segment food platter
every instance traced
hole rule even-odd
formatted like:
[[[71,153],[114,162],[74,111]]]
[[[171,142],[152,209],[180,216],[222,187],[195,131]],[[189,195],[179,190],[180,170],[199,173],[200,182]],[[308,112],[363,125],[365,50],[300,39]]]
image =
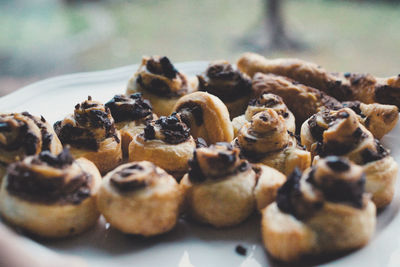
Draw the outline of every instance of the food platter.
[[[94,228],[79,236],[55,241],[47,241],[24,238],[21,245],[27,247],[29,251],[43,257],[49,256],[53,252],[81,257],[89,266],[222,266],[279,266],[278,262],[272,261],[263,248],[261,239],[259,217],[256,213],[250,219],[238,226],[226,229],[216,229],[181,219],[175,229],[171,232],[161,236],[147,239],[136,236],[124,235],[113,229],[102,218]],[[0,112],[17,112],[28,111],[35,115],[43,115],[51,124],[62,118],[67,114],[72,112],[74,105],[91,95],[93,99],[104,102],[110,99],[116,94],[124,93],[128,79],[137,69],[137,64],[126,67],[98,72],[73,74],[49,79],[30,85],[4,97],[0,98]],[[400,259],[400,191],[397,185],[396,194],[392,203],[379,213],[376,233],[369,245],[364,248],[342,256],[327,260],[322,258],[321,264],[328,266],[348,266],[359,264],[366,266],[398,266]],[[390,149],[396,161],[400,163],[400,126],[397,126],[394,130],[383,138],[383,144]],[[177,69],[190,75],[198,74],[206,69],[207,62],[187,62],[176,64]],[[246,255],[240,255],[234,251],[239,244],[246,249]]]

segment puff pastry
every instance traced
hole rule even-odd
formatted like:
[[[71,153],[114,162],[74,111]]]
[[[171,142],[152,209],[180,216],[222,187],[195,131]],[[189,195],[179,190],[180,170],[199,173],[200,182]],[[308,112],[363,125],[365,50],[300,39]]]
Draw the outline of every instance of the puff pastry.
[[[109,109],[114,120],[116,129],[119,130],[121,135],[122,149],[124,157],[128,158],[128,147],[130,143],[135,135],[141,133],[148,123],[153,120],[157,119],[157,115],[152,112],[152,107],[149,101],[142,98],[141,93],[136,93],[128,96],[124,95],[116,95],[109,101],[104,105]]]
[[[149,100],[153,107],[153,111],[159,116],[166,116],[171,114],[174,105],[181,96],[196,91],[198,86],[198,81],[197,77],[190,78],[176,69],[167,57],[152,56],[154,57],[143,57],[140,67],[130,80],[129,80],[126,93],[130,94],[138,92],[142,93],[144,98]]]
[[[146,160],[152,162],[172,175],[179,180],[188,170],[188,162],[193,156],[193,151],[196,147],[196,142],[190,134],[189,130],[186,125],[182,122],[178,114],[175,113],[168,117],[162,116],[157,120],[152,122],[147,125],[143,132],[135,136],[129,146],[129,162]]]
[[[6,113],[0,114],[0,182],[6,171],[7,166],[11,163],[21,160],[26,156],[38,154],[42,151],[49,151],[55,154],[61,153],[62,145],[50,124],[48,124],[44,118],[34,116],[27,112],[22,113]]]
[[[216,96],[222,100],[227,107],[231,118],[233,118],[243,114],[250,99],[251,89],[251,79],[245,74],[235,69],[228,61],[215,61],[210,63],[204,75],[198,75],[199,85],[199,91],[205,91]]]
[[[122,159],[121,136],[120,132],[116,128],[109,109],[99,102],[95,101],[89,96],[88,99],[75,106],[74,114],[68,116],[61,121],[57,121],[54,125],[54,129],[62,143],[65,145],[67,144],[71,146],[70,151],[75,158],[84,157],[88,159],[94,163],[102,174],[105,173],[119,165]]]
[[[243,221],[253,212],[255,204],[255,200],[253,192],[256,182],[256,175],[249,163],[245,160],[239,158],[239,150],[228,143],[218,143],[207,148],[200,148],[195,150],[193,159],[189,162],[190,166],[190,170],[183,178],[180,183],[181,189],[184,191],[186,211],[191,217],[200,222],[208,224],[217,227],[224,227],[236,225]]]
[[[277,113],[283,117],[286,125],[287,130],[293,133],[296,131],[295,118],[293,114],[287,107],[283,101],[282,98],[277,95],[266,93],[255,98],[250,101],[246,110],[244,114],[233,119],[232,122],[235,137],[236,137],[240,129],[246,122],[250,122],[253,116],[257,113],[265,110],[269,108],[274,109]]]
[[[79,234],[95,224],[99,216],[96,206],[95,199],[101,180],[101,176],[95,165],[85,158],[74,160],[66,148],[59,155],[55,156],[48,151],[44,151],[37,155],[27,157],[22,161],[11,164],[8,169],[0,192],[0,212],[7,221],[32,233],[41,237],[52,238],[59,238]]]
[[[306,255],[324,254],[350,250],[362,247],[368,243],[375,231],[376,219],[376,208],[374,204],[364,192],[365,177],[362,168],[342,158],[331,156],[320,161],[314,166],[303,173],[296,171],[289,177],[287,182],[278,190],[277,200],[262,211],[262,218],[261,227],[264,246],[273,257],[286,262],[296,261]]]
[[[152,163],[147,161],[142,161],[123,164],[107,174],[104,178],[97,198],[97,204],[100,211],[109,223],[115,228],[125,233],[147,236],[151,236],[161,234],[170,230],[176,225],[182,200],[182,195],[178,184],[175,179],[166,172]]]
[[[246,122],[240,130],[237,137],[233,142],[234,145],[240,148],[242,155],[252,163],[262,163],[274,168],[287,175],[291,173],[296,167],[303,170],[309,167],[311,163],[311,157],[310,153],[297,144],[296,136],[287,130],[284,118],[273,109],[267,108],[266,110],[255,114],[252,118],[251,122]]]
[[[298,127],[307,119],[314,114],[324,109],[328,109],[337,110],[344,107],[350,107],[359,115],[359,119],[373,134],[376,138],[380,139],[387,133],[393,129],[397,122],[399,117],[398,108],[393,105],[387,105],[375,103],[371,104],[366,104],[356,101],[341,102],[323,92],[311,87],[302,84],[289,78],[272,74],[268,74],[256,73],[253,79],[253,96],[256,97],[266,93],[271,93],[279,95],[283,100],[290,110],[294,113]]]
[[[371,193],[373,201],[378,208],[384,207],[390,203],[394,194],[395,184],[397,177],[398,166],[389,153],[358,120],[354,111],[349,108],[344,108],[337,111],[323,111],[314,115],[303,124],[301,131],[301,142],[314,156],[318,155],[315,160],[321,157],[325,157],[329,155],[343,156],[362,166],[366,174],[366,192]]]
[[[203,138],[207,144],[214,144],[217,142],[230,142],[233,138],[233,127],[229,117],[229,112],[223,102],[217,97],[205,92],[196,92],[182,97],[175,105],[174,110],[179,114],[183,121],[190,129],[191,135],[195,138]]]
[[[364,103],[372,103],[376,102],[384,104],[391,104],[400,107],[400,75],[386,78],[376,78],[369,74],[349,73],[330,73],[317,64],[312,63],[298,59],[289,58],[285,58],[269,60],[260,55],[252,53],[244,53],[237,62],[238,69],[252,77],[258,72],[275,74],[289,77],[301,83],[321,90],[341,101],[345,101],[358,100]]]

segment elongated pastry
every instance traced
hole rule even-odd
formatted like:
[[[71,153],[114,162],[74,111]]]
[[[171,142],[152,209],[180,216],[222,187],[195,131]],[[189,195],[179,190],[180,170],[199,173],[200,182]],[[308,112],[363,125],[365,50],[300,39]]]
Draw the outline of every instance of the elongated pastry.
[[[174,110],[179,114],[183,121],[190,129],[191,135],[195,138],[203,138],[207,144],[214,144],[217,142],[230,142],[233,138],[233,128],[229,117],[229,113],[223,102],[217,97],[205,92],[196,92],[183,97],[176,103]]]
[[[128,147],[130,143],[135,135],[141,133],[148,123],[153,120],[157,119],[157,115],[152,112],[152,107],[149,101],[142,98],[141,93],[136,93],[129,96],[121,95],[116,95],[109,101],[104,105],[109,109],[114,120],[116,129],[120,131],[122,144],[122,148],[124,157],[128,157]]]
[[[384,207],[390,203],[393,197],[395,188],[395,183],[397,178],[398,166],[389,153],[358,120],[354,111],[348,108],[344,108],[337,111],[323,111],[314,115],[303,124],[301,131],[301,142],[311,152],[313,156],[317,156],[315,160],[321,157],[325,157],[329,155],[344,156],[357,164],[361,165],[366,175],[366,192],[371,193],[373,201],[378,208]]]
[[[364,192],[365,175],[362,168],[342,158],[331,156],[320,161],[314,166],[303,173],[296,171],[289,177],[287,182],[278,190],[277,200],[262,211],[262,218],[261,227],[264,246],[273,257],[286,262],[293,262],[306,255],[325,254],[351,250],[365,246],[371,238],[375,230],[376,220],[376,208],[374,204]]]
[[[176,181],[173,177],[163,170],[152,163],[147,161],[126,163],[111,171],[104,178],[97,199],[97,204],[100,211],[110,224],[117,229],[125,233],[147,236],[151,236],[161,234],[170,230],[176,225],[182,200],[182,194]]]
[[[101,182],[101,176],[95,165],[85,158],[73,159],[68,150],[64,149],[61,153],[55,156],[48,151],[44,151],[37,155],[27,157],[22,161],[11,164],[8,169],[0,192],[0,213],[10,223],[41,237],[52,238],[59,238],[79,234],[95,224],[99,216],[96,206],[95,197]]]
[[[233,147],[228,143],[218,143],[207,148],[200,148],[195,150],[193,159],[189,162],[190,166],[190,170],[182,179],[180,185],[185,195],[185,204],[187,213],[197,221],[219,227],[224,227],[236,225],[243,221],[253,212],[255,204],[255,200],[253,192],[256,182],[256,175],[249,163],[245,160],[239,158],[239,150]]]
[[[46,121],[43,117],[40,118],[32,115],[27,112],[5,114],[7,113],[0,114],[0,182],[6,171],[7,166],[11,163],[21,160],[26,156],[35,155],[43,151],[49,151],[54,154],[60,153],[62,149],[61,143],[51,126]]]
[[[250,122],[253,116],[257,113],[265,110],[269,108],[274,109],[277,113],[283,117],[286,125],[287,130],[295,134],[296,127],[295,122],[295,118],[293,114],[287,107],[283,101],[282,98],[277,95],[271,94],[266,93],[259,96],[259,97],[255,98],[250,101],[246,110],[245,114],[237,117],[232,120],[232,124],[234,129],[234,133],[235,137],[236,137],[240,129],[246,122]]]
[[[193,151],[196,147],[196,144],[187,127],[180,119],[179,115],[175,113],[167,117],[162,116],[157,120],[152,122],[147,125],[143,132],[135,136],[129,146],[129,162],[146,160],[152,162],[172,175],[179,180],[188,170],[188,161],[193,157]]]
[[[62,143],[65,145],[67,144],[71,146],[70,151],[75,158],[84,157],[88,159],[94,163],[102,174],[105,173],[119,165],[122,159],[121,138],[120,132],[116,130],[114,122],[109,109],[99,102],[95,101],[89,96],[88,99],[75,106],[74,114],[71,114],[61,121],[57,121],[54,125],[54,129]]]
[[[257,97],[265,93],[271,93],[279,95],[287,106],[295,114],[297,126],[300,127],[302,123],[314,114],[324,109],[337,110],[344,107],[351,107],[359,116],[359,120],[372,132],[375,137],[379,139],[392,130],[396,124],[399,117],[398,108],[393,105],[387,105],[375,103],[371,104],[365,104],[358,101],[341,102],[323,92],[311,87],[302,84],[289,78],[272,74],[268,74],[256,73],[253,79],[253,96]]]
[[[291,173],[296,167],[303,170],[309,167],[311,163],[311,157],[310,153],[298,145],[296,138],[291,132],[288,132],[284,118],[273,109],[268,108],[267,110],[255,114],[250,122],[246,122],[240,130],[237,137],[233,142],[234,145],[240,148],[242,155],[252,163],[262,163],[274,168],[287,175]]]
[[[226,61],[214,61],[216,62],[211,62],[205,72],[204,76],[200,75],[198,76],[199,84],[199,91],[205,91],[216,96],[222,100],[227,107],[231,118],[233,118],[243,114],[250,99],[251,89],[251,79],[246,74],[242,73],[238,70],[234,69],[232,65]]]
[[[285,58],[269,60],[260,55],[252,53],[246,53],[241,56],[237,63],[238,69],[252,77],[258,72],[265,73],[270,73],[289,77],[303,84],[316,88],[341,101],[347,101],[358,100],[364,103],[371,103],[378,102],[378,103],[395,105],[400,108],[400,75],[386,78],[376,78],[369,74],[349,73],[332,73],[328,72],[319,65],[298,59],[289,58]]]
[[[151,57],[143,57],[140,67],[130,80],[129,80],[126,93],[129,95],[138,92],[142,93],[144,98],[149,100],[152,104],[153,110],[158,116],[166,116],[172,113],[174,105],[182,95],[188,94],[197,90],[198,84],[197,77],[190,78],[176,69],[167,57],[162,57],[155,56]]]

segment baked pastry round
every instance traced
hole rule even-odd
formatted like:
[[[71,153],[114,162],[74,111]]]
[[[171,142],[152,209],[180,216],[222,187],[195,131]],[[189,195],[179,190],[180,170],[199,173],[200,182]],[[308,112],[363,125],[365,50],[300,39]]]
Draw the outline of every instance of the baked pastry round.
[[[204,74],[205,75],[198,75],[199,85],[199,91],[204,91],[216,96],[222,100],[227,107],[230,114],[230,118],[234,118],[244,113],[245,110],[250,99],[251,91],[251,79],[245,74],[236,69],[227,61],[215,61],[210,63]]]
[[[273,109],[267,108],[266,110],[255,114],[252,118],[251,122],[246,122],[241,128],[237,137],[233,142],[234,145],[240,148],[242,155],[252,163],[262,163],[278,170],[286,175],[290,174],[296,167],[303,171],[311,165],[311,154],[298,144],[295,135],[288,131],[286,125],[284,118]]]
[[[348,108],[344,108],[337,111],[325,111],[317,113],[304,123],[301,130],[301,142],[311,152],[313,156],[317,156],[314,160],[330,155],[343,156],[362,166],[366,174],[366,192],[372,193],[372,200],[378,208],[384,207],[390,203],[394,195],[395,183],[397,178],[398,166],[394,159],[389,155],[389,151],[384,148],[380,143],[359,121],[353,110]]]
[[[334,156],[331,156],[321,160],[302,174],[298,170],[291,174],[287,181],[278,191],[276,202],[272,203],[262,211],[262,218],[261,227],[264,246],[273,257],[286,262],[295,261],[306,255],[311,255],[331,253],[346,251],[362,247],[368,243],[375,231],[376,219],[376,208],[374,204],[364,192],[365,175],[362,168],[345,159]]]
[[[35,155],[43,151],[49,151],[54,154],[58,154],[62,151],[62,147],[61,143],[50,124],[42,117],[36,117],[27,112],[21,113],[4,113],[0,114],[0,182],[6,171],[7,166],[11,163],[22,160],[26,156]]]
[[[116,95],[109,101],[104,105],[109,109],[114,120],[116,129],[119,130],[121,135],[122,149],[124,157],[128,158],[128,147],[130,143],[135,135],[141,133],[148,123],[153,120],[157,119],[157,115],[152,112],[152,107],[149,101],[142,98],[141,93],[136,93],[128,96],[124,95]]]
[[[255,98],[250,101],[246,110],[244,114],[233,119],[232,122],[235,137],[236,137],[240,129],[246,122],[250,122],[255,114],[265,110],[269,108],[274,109],[279,115],[283,117],[286,125],[287,130],[291,132],[291,133],[295,133],[296,127],[295,122],[295,118],[293,114],[287,107],[283,101],[281,97],[273,94],[266,93],[259,96],[259,97]]]
[[[153,107],[153,111],[159,116],[168,116],[172,112],[174,105],[181,96],[196,91],[198,86],[198,81],[197,77],[190,78],[176,69],[167,57],[152,56],[154,57],[143,57],[140,67],[130,80],[129,80],[126,93],[129,95],[138,92],[142,93],[144,98],[150,101]]]
[[[119,165],[122,160],[121,137],[120,133],[115,127],[114,120],[112,117],[109,109],[99,102],[95,101],[89,96],[88,99],[75,106],[74,114],[68,116],[61,121],[57,121],[54,125],[54,129],[62,143],[70,145],[70,149],[71,153],[75,158],[84,157],[88,159],[94,163],[102,174],[105,173]]]
[[[95,165],[85,158],[73,159],[68,150],[64,149],[59,155],[55,156],[48,151],[43,151],[39,155],[27,157],[22,161],[11,164],[8,169],[0,192],[0,212],[4,219],[10,223],[41,237],[50,238],[59,238],[79,234],[95,224],[99,216],[96,206],[95,198],[101,182],[101,176]]]
[[[205,92],[197,92],[181,97],[173,109],[181,116],[182,120],[190,129],[191,135],[195,138],[203,138],[207,144],[214,144],[218,142],[231,142],[233,138],[233,128],[229,117],[229,113],[224,103],[217,97]]]
[[[127,234],[134,234],[146,236],[151,236],[161,234],[170,230],[176,225],[182,200],[182,194],[176,181],[173,177],[163,170],[152,163],[147,161],[140,161],[123,164],[107,174],[104,178],[97,198],[97,204],[100,211],[109,223],[115,228]]]
[[[142,133],[135,136],[129,146],[129,160],[130,162],[146,160],[152,162],[172,175],[179,180],[188,170],[188,162],[193,156],[193,151],[196,147],[196,143],[190,133],[188,128],[180,119],[179,115],[175,113],[168,117],[162,116],[157,120],[150,123],[146,126]]]
[[[249,163],[245,160],[239,158],[239,150],[228,143],[218,143],[207,148],[198,148],[194,153],[193,159],[189,162],[190,166],[190,170],[183,178],[180,184],[185,196],[185,208],[187,213],[197,221],[217,227],[224,227],[236,225],[243,221],[254,211],[255,201],[253,190],[256,183],[256,175]]]

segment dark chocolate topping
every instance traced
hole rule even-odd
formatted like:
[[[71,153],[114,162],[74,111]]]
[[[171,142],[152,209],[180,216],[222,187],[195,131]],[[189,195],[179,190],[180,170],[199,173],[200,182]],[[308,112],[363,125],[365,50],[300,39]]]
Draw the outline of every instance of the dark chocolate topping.
[[[140,173],[144,171],[144,167],[139,164],[135,163],[113,174],[113,175],[110,179],[110,183],[117,189],[121,192],[128,192],[146,187],[149,183],[149,180],[143,179],[139,179],[144,177],[140,177]],[[139,175],[138,178],[134,176]]]
[[[115,122],[128,121],[133,121],[145,118],[152,121],[152,107],[149,101],[142,98],[141,93],[136,93],[129,96],[121,95],[115,95],[110,101],[105,104],[106,107],[110,109],[112,115],[115,121]]]
[[[333,156],[330,156],[325,159],[326,163],[333,171],[338,172],[342,172],[346,171],[350,169],[350,165],[345,161],[341,158]]]
[[[400,87],[394,87],[387,85],[381,85],[375,87],[375,97],[376,101],[380,103],[387,104],[395,105],[400,108]]]
[[[151,140],[155,139],[155,127],[159,129],[164,136],[163,141],[170,144],[178,144],[184,142],[190,138],[189,128],[178,118],[176,113],[174,113],[168,117],[162,116],[152,124],[147,125],[144,131],[144,136],[146,140]]]
[[[54,129],[60,140],[64,144],[69,144],[75,147],[79,148],[83,148],[95,151],[99,150],[99,145],[90,129],[75,127],[70,124],[66,124],[61,128],[61,121],[57,121],[54,125]]]
[[[42,151],[38,156],[39,161],[37,162],[43,162],[53,167],[62,168],[71,165],[74,161],[74,159],[70,153],[68,147],[65,147],[60,154],[56,155],[53,154],[48,151]]]
[[[179,73],[167,57],[164,56],[159,59],[153,58],[151,58],[147,61],[146,66],[147,70],[153,74],[162,75],[170,79],[171,79],[175,78],[178,73]]]
[[[187,101],[181,105],[177,108],[177,112],[179,113],[183,122],[190,128],[192,119],[193,118],[197,126],[199,126],[203,124],[203,111],[200,105],[195,102],[191,101]]]
[[[375,139],[375,143],[376,151],[369,149],[368,148],[362,151],[361,154],[363,161],[364,164],[368,164],[367,163],[379,160],[389,155],[389,152],[383,147],[379,141],[380,140]]]
[[[295,206],[301,197],[302,194],[300,190],[300,179],[302,175],[299,169],[296,168],[289,176],[287,180],[278,190],[276,198],[276,202],[278,207],[282,212],[291,214],[298,218],[298,216]]]

